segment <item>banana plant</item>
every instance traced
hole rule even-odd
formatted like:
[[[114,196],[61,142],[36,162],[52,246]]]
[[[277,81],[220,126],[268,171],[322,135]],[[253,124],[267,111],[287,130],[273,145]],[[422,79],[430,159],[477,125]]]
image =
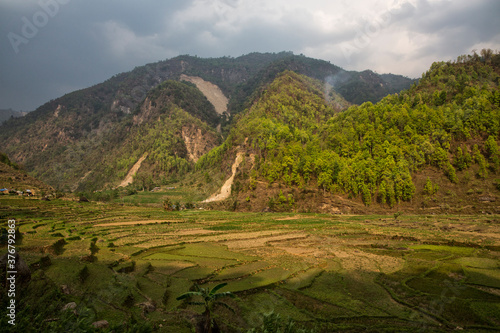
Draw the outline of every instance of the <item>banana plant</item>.
[[[228,309],[233,312],[235,312],[231,306],[224,302],[220,301],[221,298],[228,297],[234,298],[236,296],[230,292],[218,292],[219,290],[227,285],[227,283],[221,283],[212,288],[201,288],[197,285],[195,285],[195,291],[186,292],[175,299],[180,300],[186,300],[191,305],[200,305],[205,307],[203,314],[205,320],[204,325],[204,332],[212,333],[215,325],[215,321],[213,320],[212,315],[213,311],[216,306],[222,306]],[[192,301],[193,297],[194,298],[202,299],[204,301]]]

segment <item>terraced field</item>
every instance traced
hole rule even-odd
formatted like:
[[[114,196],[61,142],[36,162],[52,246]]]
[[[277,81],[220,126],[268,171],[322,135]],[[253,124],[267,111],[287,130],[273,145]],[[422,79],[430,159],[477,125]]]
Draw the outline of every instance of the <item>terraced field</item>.
[[[30,288],[48,282],[65,293],[58,302],[76,301],[81,318],[84,312],[91,320],[106,320],[113,323],[147,320],[157,332],[192,332],[194,317],[204,309],[177,301],[176,297],[192,288],[195,283],[203,287],[212,287],[222,282],[228,283],[222,291],[233,291],[238,298],[226,300],[237,313],[218,307],[215,314],[220,327],[226,332],[243,332],[261,325],[265,315],[273,312],[294,320],[299,327],[315,328],[317,332],[348,331],[447,331],[459,329],[482,331],[500,331],[500,218],[493,215],[471,216],[358,216],[279,213],[239,213],[198,210],[166,212],[159,207],[116,204],[82,203],[62,200],[46,201],[0,198],[0,221],[4,227],[8,218],[15,218],[23,237],[17,248],[23,259],[31,265],[32,279]],[[83,279],[81,271],[86,267],[89,275]]]

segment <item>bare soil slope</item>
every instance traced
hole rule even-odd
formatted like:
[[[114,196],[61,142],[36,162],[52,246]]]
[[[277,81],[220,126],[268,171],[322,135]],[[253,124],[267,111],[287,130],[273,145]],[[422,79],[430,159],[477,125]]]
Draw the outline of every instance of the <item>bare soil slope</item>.
[[[148,154],[146,153],[144,153],[144,154],[134,165],[130,170],[127,175],[125,179],[120,183],[119,187],[124,187],[132,183],[133,182],[133,178],[136,174],[140,168],[142,164],[142,162],[146,159]]]
[[[216,85],[210,82],[206,81],[199,77],[194,77],[183,74],[179,77],[183,80],[190,82],[196,85],[198,88],[207,98],[214,106],[217,113],[221,115],[227,111],[228,99],[223,93],[221,89]]]

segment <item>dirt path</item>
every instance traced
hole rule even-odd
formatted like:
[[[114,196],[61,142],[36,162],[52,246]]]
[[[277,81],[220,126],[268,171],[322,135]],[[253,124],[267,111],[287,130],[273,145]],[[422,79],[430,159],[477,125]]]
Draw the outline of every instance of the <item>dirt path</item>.
[[[144,153],[144,154],[134,165],[130,170],[127,175],[125,179],[122,181],[118,187],[125,187],[133,182],[133,178],[136,174],[137,172],[140,168],[142,163],[146,158],[148,154],[149,153]]]
[[[243,159],[243,153],[238,151],[235,161],[232,166],[232,173],[231,177],[227,180],[221,188],[220,192],[216,194],[213,195],[209,198],[204,201],[205,203],[217,201],[221,201],[226,199],[230,197],[231,191],[231,187],[233,183],[234,178],[236,174],[236,171]]]
[[[227,111],[227,107],[228,101],[227,97],[223,94],[222,90],[216,85],[210,82],[206,81],[199,77],[193,77],[182,74],[180,78],[183,80],[190,82],[196,85],[197,87],[215,107],[216,112],[220,115]]]

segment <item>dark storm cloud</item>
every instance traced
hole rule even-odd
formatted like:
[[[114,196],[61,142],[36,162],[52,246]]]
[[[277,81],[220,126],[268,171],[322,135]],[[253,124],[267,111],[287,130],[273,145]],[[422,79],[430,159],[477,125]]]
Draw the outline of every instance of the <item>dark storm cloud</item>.
[[[137,66],[183,54],[197,55],[203,57],[236,56],[256,51],[263,52],[291,51],[326,60],[345,68],[357,70],[369,69],[417,77],[435,60],[448,60],[482,47],[497,49],[500,44],[500,22],[496,16],[500,11],[500,2],[493,0],[468,1],[464,0],[378,0],[351,1],[301,0],[182,0],[170,1],[148,0],[137,1],[127,0],[0,0],[0,108],[33,109],[52,98],[101,82],[117,73],[130,70]],[[27,21],[31,24],[38,23],[37,31],[27,38],[23,37],[23,27]],[[58,3],[57,10],[52,6],[53,15],[44,15],[43,5]],[[8,37],[11,32],[25,40],[15,46]]]
[[[147,36],[163,29],[170,16],[189,5],[190,1],[115,1],[41,0],[43,4],[54,4],[50,7],[55,14],[52,18],[36,0],[23,2],[2,0],[0,4],[0,108],[12,107],[16,109],[32,110],[44,102],[68,92],[98,83],[117,73],[130,70],[135,66],[162,59],[172,55],[151,54],[148,58],[147,50],[138,50],[143,56],[123,54],[120,58],[109,50],[110,42],[102,33],[101,25],[107,22],[115,22],[134,32],[138,36]],[[36,24],[35,19],[44,17],[43,13],[49,18],[45,24]],[[9,33],[15,34],[15,44],[9,38]],[[31,25],[35,26],[36,33],[30,30]]]

